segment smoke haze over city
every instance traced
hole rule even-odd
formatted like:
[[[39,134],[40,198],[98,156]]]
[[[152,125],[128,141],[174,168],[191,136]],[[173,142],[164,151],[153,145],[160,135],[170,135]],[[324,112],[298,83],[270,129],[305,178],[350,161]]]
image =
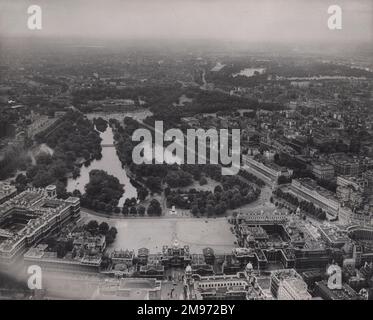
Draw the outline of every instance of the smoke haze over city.
[[[266,0],[262,1],[242,0],[233,1],[211,0],[157,0],[153,1],[111,0],[107,1],[89,0],[46,1],[42,0],[36,2],[4,0],[1,6],[0,21],[1,36],[23,36],[36,35],[57,37],[146,39],[201,39],[228,40],[244,42],[345,42],[366,42],[371,40],[373,25],[372,2],[368,0],[351,1],[337,0],[332,3],[341,5],[343,13],[343,30],[330,31],[327,26],[328,15],[327,10],[331,3],[324,0],[309,1],[303,0]],[[27,29],[27,7],[32,4],[40,5],[43,11],[43,29],[37,32],[33,32]]]

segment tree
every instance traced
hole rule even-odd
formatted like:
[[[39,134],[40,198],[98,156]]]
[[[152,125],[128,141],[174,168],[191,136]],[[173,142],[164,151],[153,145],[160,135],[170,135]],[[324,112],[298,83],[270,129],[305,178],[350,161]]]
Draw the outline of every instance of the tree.
[[[210,204],[209,203],[206,207],[207,215],[209,217],[211,217],[214,213],[214,206]]]
[[[166,198],[170,193],[171,192],[171,188],[170,187],[166,187],[164,191],[165,193]]]
[[[54,178],[50,173],[44,170],[39,170],[33,179],[33,185],[36,187],[45,187],[48,185],[53,183],[55,179]]]
[[[136,215],[137,214],[137,210],[135,206],[132,206],[130,209],[130,214],[132,215]]]
[[[99,227],[99,225],[97,221],[95,220],[91,220],[86,226],[87,230],[92,233],[96,232]]]
[[[112,212],[113,208],[117,206],[119,200],[122,196],[123,192],[123,186],[116,177],[108,174],[102,170],[92,170],[89,174],[89,183],[85,187],[86,193],[84,197],[88,207],[92,207],[94,201],[97,200],[105,204],[104,210],[107,212]]]
[[[115,239],[118,232],[116,228],[115,227],[111,227],[107,234],[106,234],[105,238],[108,245],[109,245],[114,242]]]
[[[160,216],[162,213],[162,209],[160,204],[158,200],[154,199],[152,199],[152,200],[148,207],[147,211],[148,215],[156,215]]]
[[[107,121],[100,117],[99,118],[95,118],[94,117],[93,122],[96,127],[96,129],[100,131],[101,132],[105,132],[107,128],[108,124]]]
[[[214,210],[217,215],[220,215],[224,213],[226,209],[224,205],[222,203],[218,203],[215,207]]]
[[[137,203],[137,199],[134,197],[133,196],[130,200],[130,204],[131,206],[135,206]]]
[[[18,192],[20,192],[24,191],[27,187],[28,180],[26,176],[23,174],[18,174],[15,180],[16,187]]]
[[[115,239],[114,238],[112,235],[113,234],[108,233],[105,237],[105,238],[107,245],[109,245],[113,243]]]
[[[121,211],[119,207],[115,207],[114,210],[115,213],[117,214],[121,212]]]
[[[109,226],[106,222],[102,222],[99,226],[99,228],[98,228],[100,233],[104,235],[109,231]]]
[[[199,212],[198,206],[197,205],[193,205],[191,209],[191,212],[193,215],[197,215]]]
[[[59,258],[63,258],[66,254],[67,252],[65,244],[63,242],[59,242],[56,247],[57,257]]]
[[[15,180],[16,183],[19,184],[26,185],[28,181],[26,176],[25,175],[21,173],[22,174],[18,174]]]
[[[148,190],[142,187],[138,189],[138,199],[141,201],[145,200],[149,193]]]
[[[111,227],[108,233],[110,234],[115,238],[118,232],[116,228],[115,227]]]
[[[154,176],[150,176],[145,182],[148,188],[153,192],[160,192],[162,189],[161,178],[159,177]]]
[[[172,188],[180,187],[184,187],[189,185],[193,182],[193,178],[191,174],[182,170],[177,170],[179,171],[169,171],[165,179],[167,184]]]
[[[145,214],[146,210],[146,208],[144,206],[140,205],[137,210],[139,215],[143,216]]]
[[[122,214],[124,215],[128,215],[129,213],[129,207],[127,205],[123,205],[122,210]]]
[[[75,189],[72,194],[73,194],[74,197],[82,198],[80,197],[82,196],[80,190],[76,189]]]
[[[202,187],[202,185],[206,185],[207,183],[207,179],[205,177],[201,177],[199,181],[199,183]]]
[[[47,153],[43,152],[42,152],[36,157],[36,161],[38,165],[42,165],[47,166],[51,164],[53,160],[51,155]]]
[[[57,197],[59,198],[66,199],[68,198],[70,194],[67,192],[65,184],[61,181],[58,181],[54,184],[56,185],[56,189]]]

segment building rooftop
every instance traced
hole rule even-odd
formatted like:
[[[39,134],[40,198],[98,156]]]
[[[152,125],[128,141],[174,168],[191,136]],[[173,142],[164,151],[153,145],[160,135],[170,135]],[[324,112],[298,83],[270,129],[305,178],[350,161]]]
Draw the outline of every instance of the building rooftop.
[[[346,230],[343,230],[335,226],[327,225],[321,225],[318,227],[322,235],[327,238],[330,242],[339,243],[343,243],[349,241],[349,239],[348,234]]]
[[[342,289],[329,289],[326,279],[322,281],[316,283],[317,286],[322,293],[327,296],[332,300],[357,300],[360,298],[359,297],[355,291],[348,285],[344,283]]]
[[[0,218],[10,217],[14,214],[24,213],[28,220],[26,224],[16,232],[14,232],[12,237],[0,243],[0,252],[12,252],[17,246],[21,242],[26,238],[31,238],[38,232],[47,228],[47,226],[53,224],[62,213],[72,205],[69,202],[53,198],[49,198],[45,189],[40,189],[32,188],[34,189],[29,189],[9,200],[0,206]]]
[[[5,198],[15,194],[17,191],[16,187],[12,185],[6,183],[0,182],[0,201]]]

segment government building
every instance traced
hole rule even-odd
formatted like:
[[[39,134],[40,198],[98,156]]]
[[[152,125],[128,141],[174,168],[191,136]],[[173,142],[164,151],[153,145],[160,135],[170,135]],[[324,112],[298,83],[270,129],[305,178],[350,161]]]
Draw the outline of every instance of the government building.
[[[80,213],[80,202],[79,198],[71,197],[65,200],[57,199],[55,186],[50,185],[44,189],[39,189],[35,188],[29,189],[17,195],[0,205],[0,266],[10,266],[20,258],[22,258],[24,253],[31,247],[37,244],[48,235],[62,227],[71,221],[78,218]]]

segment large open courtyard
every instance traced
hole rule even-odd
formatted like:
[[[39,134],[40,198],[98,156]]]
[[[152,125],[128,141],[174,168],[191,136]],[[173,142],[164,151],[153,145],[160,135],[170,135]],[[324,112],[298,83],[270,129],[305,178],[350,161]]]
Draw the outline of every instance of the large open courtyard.
[[[123,249],[136,250],[140,248],[145,247],[149,249],[151,253],[156,253],[161,251],[163,245],[171,245],[176,238],[180,246],[189,245],[192,253],[202,253],[202,249],[206,247],[212,247],[217,254],[228,253],[235,247],[235,235],[230,231],[231,226],[225,217],[213,219],[191,218],[182,218],[178,217],[170,218],[148,218],[108,219],[83,213],[83,218],[86,222],[93,219],[99,222],[106,221],[109,225],[117,227],[118,233],[115,241],[109,249]]]

